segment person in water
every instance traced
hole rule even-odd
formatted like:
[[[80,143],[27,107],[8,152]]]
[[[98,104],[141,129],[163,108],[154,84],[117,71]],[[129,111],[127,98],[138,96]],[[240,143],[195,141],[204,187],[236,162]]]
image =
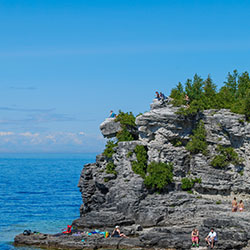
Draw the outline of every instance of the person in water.
[[[208,235],[205,239],[207,243],[211,248],[212,250],[214,246],[214,243],[218,240],[217,238],[217,234],[212,227],[211,230]]]
[[[111,237],[122,237],[127,238],[127,236],[123,233],[121,233],[119,225],[118,227],[117,225],[111,235]]]
[[[238,206],[237,205],[237,201],[235,196],[232,202],[232,212],[237,212],[237,208]]]
[[[195,247],[195,244],[198,248],[199,246],[199,231],[197,229],[193,229],[192,233],[191,234],[192,246]]]
[[[112,109],[110,112],[109,118],[115,118],[116,116],[116,115],[113,111]]]
[[[238,208],[241,213],[244,209],[244,204],[242,200],[240,200],[238,207]]]

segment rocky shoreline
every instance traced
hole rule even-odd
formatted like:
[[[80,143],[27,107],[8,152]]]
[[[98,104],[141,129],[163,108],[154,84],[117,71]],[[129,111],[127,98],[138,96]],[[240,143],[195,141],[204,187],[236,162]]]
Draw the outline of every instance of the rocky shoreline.
[[[116,173],[106,173],[107,159],[103,154],[96,156],[96,163],[84,165],[78,185],[82,195],[83,203],[80,209],[80,218],[72,223],[78,230],[83,232],[95,229],[111,232],[116,225],[121,226],[122,230],[129,238],[105,238],[101,235],[83,236],[64,235],[57,237],[50,235],[18,235],[15,239],[15,245],[28,245],[61,249],[98,249],[102,248],[125,249],[165,248],[174,249],[191,249],[190,235],[193,228],[198,228],[200,232],[200,249],[206,246],[204,239],[207,235],[211,227],[215,228],[219,238],[216,249],[247,249],[250,235],[250,124],[246,122],[243,115],[235,114],[227,110],[207,110],[191,118],[184,117],[176,114],[177,108],[168,103],[162,104],[155,101],[151,106],[151,110],[137,117],[136,121],[138,140],[121,142],[115,147],[112,157]],[[134,151],[137,145],[143,145],[147,151],[148,162],[173,162],[173,183],[161,192],[154,192],[145,186],[143,178],[132,170],[131,163],[137,159]],[[191,154],[185,146],[199,120],[203,121],[206,131],[206,139],[208,146],[208,153],[204,155],[200,153]],[[215,168],[211,166],[211,161],[217,153],[216,148],[219,144],[224,147],[232,147],[242,160],[239,164],[230,163],[226,168]],[[107,119],[100,127],[104,136],[110,138],[116,135],[120,128],[120,124],[111,119]],[[245,212],[231,213],[231,200],[234,196],[245,201]],[[181,186],[183,178],[198,178],[201,182],[195,183],[190,193],[183,191]],[[179,146],[174,145],[173,141],[179,141]]]

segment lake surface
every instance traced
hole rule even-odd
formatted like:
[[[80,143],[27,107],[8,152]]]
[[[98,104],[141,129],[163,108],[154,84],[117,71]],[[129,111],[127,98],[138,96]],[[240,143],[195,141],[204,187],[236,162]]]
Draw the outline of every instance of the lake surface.
[[[83,154],[48,154],[44,155],[36,154],[9,154],[3,155],[0,155],[0,250],[25,250],[38,249],[40,248],[19,247],[15,247],[11,244],[15,235],[21,233],[26,229],[34,231],[49,233],[55,233],[59,232],[74,220],[79,217],[79,209],[82,202],[81,195],[77,186],[82,168],[84,164],[94,162],[96,154],[87,155]]]

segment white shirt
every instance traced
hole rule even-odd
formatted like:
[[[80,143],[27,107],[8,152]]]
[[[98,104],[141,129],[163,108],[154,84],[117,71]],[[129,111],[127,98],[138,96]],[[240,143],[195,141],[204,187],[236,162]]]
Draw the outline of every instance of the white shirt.
[[[215,230],[212,234],[212,232],[209,232],[208,237],[213,238],[217,239],[216,238],[217,234],[216,234]]]

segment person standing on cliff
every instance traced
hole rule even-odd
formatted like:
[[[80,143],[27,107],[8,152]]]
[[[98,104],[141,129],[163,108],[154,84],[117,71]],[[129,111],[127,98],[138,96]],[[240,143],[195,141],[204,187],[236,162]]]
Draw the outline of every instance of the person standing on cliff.
[[[242,212],[244,209],[244,204],[242,200],[240,200],[238,207],[240,212]]]
[[[232,212],[237,212],[237,207],[238,209],[236,197],[235,196],[232,202]]]
[[[185,99],[187,108],[189,108],[190,100],[188,95],[186,93],[185,95]]]

